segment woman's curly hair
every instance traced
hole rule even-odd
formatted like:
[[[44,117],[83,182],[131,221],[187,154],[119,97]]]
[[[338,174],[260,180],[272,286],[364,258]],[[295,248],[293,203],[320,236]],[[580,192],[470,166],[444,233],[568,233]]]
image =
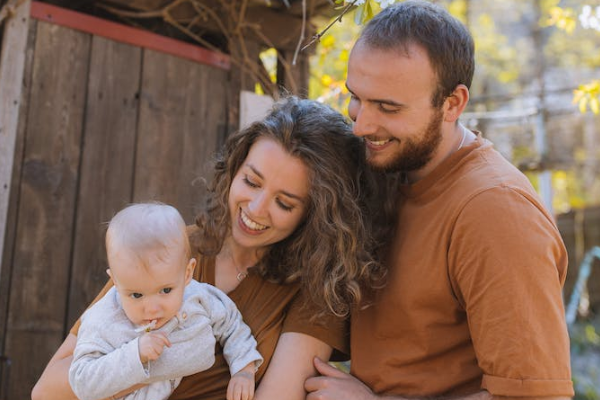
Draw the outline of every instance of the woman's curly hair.
[[[217,159],[205,209],[195,218],[200,231],[200,239],[196,244],[203,255],[217,255],[230,231],[231,218],[228,206],[229,190],[234,177],[244,161],[252,145],[260,138],[266,137],[276,141],[291,155],[303,161],[310,171],[309,199],[304,219],[290,236],[270,246],[257,267],[263,277],[281,283],[301,282],[307,295],[325,312],[329,311],[339,316],[348,316],[352,306],[360,304],[364,291],[381,285],[385,272],[381,265],[373,257],[374,242],[370,234],[370,221],[367,203],[374,192],[369,189],[373,182],[366,164],[363,140],[354,135],[348,121],[340,114],[329,107],[318,102],[290,96],[277,103],[265,118],[230,136]]]

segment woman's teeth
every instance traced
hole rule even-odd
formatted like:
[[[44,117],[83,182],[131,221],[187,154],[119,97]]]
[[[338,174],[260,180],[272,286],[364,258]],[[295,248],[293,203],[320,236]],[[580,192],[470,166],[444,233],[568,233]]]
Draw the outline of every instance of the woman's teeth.
[[[258,231],[267,229],[268,227],[257,223],[252,220],[241,210],[240,209],[241,218],[243,222],[249,229]]]

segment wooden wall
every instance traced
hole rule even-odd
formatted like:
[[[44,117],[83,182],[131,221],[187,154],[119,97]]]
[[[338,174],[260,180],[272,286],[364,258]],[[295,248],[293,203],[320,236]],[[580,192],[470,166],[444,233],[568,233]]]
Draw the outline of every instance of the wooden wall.
[[[3,257],[0,299],[0,334],[1,352],[12,360],[7,398],[14,400],[29,399],[32,386],[76,319],[106,281],[106,265],[103,242],[104,222],[126,204],[137,201],[158,200],[174,205],[190,223],[203,194],[201,178],[206,175],[210,159],[227,133],[229,77],[226,70],[32,19],[30,25],[26,55],[23,99],[20,112],[8,216],[6,245]]]

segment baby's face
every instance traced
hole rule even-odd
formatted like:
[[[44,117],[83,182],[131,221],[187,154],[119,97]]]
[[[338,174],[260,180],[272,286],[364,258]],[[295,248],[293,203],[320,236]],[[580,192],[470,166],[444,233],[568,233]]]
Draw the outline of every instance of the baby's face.
[[[152,252],[141,257],[129,251],[121,250],[108,253],[110,273],[121,300],[124,311],[131,322],[140,326],[147,325],[156,320],[154,329],[158,329],[176,315],[182,305],[184,289],[191,279],[195,260],[188,260],[180,251],[175,254]]]

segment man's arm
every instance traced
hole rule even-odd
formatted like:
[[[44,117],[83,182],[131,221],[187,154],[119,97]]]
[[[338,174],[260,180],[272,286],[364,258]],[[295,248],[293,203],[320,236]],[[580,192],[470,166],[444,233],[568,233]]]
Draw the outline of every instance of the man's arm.
[[[305,383],[305,390],[309,393],[305,400],[335,400],[339,399],[350,400],[409,400],[408,398],[399,396],[379,396],[373,393],[370,388],[356,378],[333,367],[316,357],[314,363],[315,367],[321,376],[309,378]],[[569,400],[569,397],[511,397],[493,396],[488,391],[483,390],[476,393],[464,396],[448,397],[442,397],[436,399],[438,400]],[[410,400],[419,400],[411,398]]]

